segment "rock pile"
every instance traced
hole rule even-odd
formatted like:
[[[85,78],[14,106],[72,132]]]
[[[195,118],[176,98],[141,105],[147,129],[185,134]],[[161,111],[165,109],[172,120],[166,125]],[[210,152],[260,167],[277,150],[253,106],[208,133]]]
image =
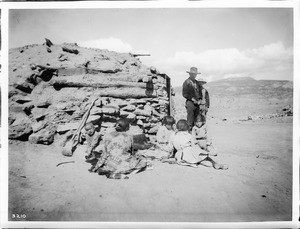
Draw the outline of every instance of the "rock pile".
[[[29,45],[21,48],[11,49],[9,55],[9,139],[28,140],[33,143],[50,144],[56,139],[64,139],[77,129],[85,112],[94,98],[98,98],[87,120],[98,126],[98,130],[103,134],[112,126],[119,117],[128,117],[132,123],[132,134],[145,133],[151,140],[157,131],[157,125],[164,116],[170,113],[171,90],[170,79],[166,74],[161,74],[153,67],[146,67],[133,54],[112,52],[107,50],[103,50],[79,47],[75,44],[51,45],[47,42],[42,45]]]
[[[278,112],[271,114],[257,115],[253,115],[246,117],[248,118],[239,119],[239,121],[254,121],[268,119],[272,119],[280,117],[293,116],[293,107],[290,105],[286,105],[281,109],[277,111]]]

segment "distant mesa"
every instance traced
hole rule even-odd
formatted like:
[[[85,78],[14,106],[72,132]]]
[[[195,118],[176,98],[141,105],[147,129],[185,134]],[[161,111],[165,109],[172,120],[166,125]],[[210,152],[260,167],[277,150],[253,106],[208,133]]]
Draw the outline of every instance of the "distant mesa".
[[[254,78],[250,77],[231,77],[229,78],[228,78],[220,80],[218,81],[256,81]]]

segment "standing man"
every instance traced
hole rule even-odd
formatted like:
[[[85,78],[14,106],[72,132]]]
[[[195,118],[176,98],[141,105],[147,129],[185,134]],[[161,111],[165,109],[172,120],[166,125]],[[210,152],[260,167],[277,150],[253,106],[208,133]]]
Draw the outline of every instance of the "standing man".
[[[201,93],[200,88],[195,79],[198,74],[201,74],[196,67],[191,67],[189,72],[188,70],[187,73],[189,73],[189,78],[184,81],[182,88],[182,92],[183,96],[186,100],[187,117],[187,121],[191,131],[194,124],[195,118],[199,115],[200,111],[199,106],[199,101],[201,97]]]
[[[200,114],[206,119],[206,115],[209,107],[210,105],[209,95],[208,91],[202,86],[207,83],[204,79],[197,75],[201,74],[196,67],[191,67],[189,72],[188,70],[187,73],[189,73],[189,78],[185,80],[183,84],[182,91],[183,96],[186,100],[187,117],[187,121],[191,130],[194,125],[197,116]]]

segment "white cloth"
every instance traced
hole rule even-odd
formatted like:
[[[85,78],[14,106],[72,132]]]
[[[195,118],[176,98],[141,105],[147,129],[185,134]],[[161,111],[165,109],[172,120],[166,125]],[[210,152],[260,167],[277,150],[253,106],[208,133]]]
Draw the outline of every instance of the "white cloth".
[[[157,141],[159,144],[162,143],[169,143],[170,136],[175,133],[174,132],[173,130],[169,130],[164,126],[160,126],[156,135]]]
[[[198,147],[192,147],[191,144],[192,139],[192,135],[187,132],[181,131],[171,136],[170,141],[171,146],[173,146],[177,151],[175,155],[176,158],[178,162],[183,161],[185,161],[189,163],[197,163],[203,160],[207,157],[207,152],[203,150]]]

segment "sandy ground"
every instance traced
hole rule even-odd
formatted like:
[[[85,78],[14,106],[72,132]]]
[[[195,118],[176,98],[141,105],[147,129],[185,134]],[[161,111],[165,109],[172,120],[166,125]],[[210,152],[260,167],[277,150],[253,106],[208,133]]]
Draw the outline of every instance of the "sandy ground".
[[[25,220],[12,218],[12,214],[25,214],[28,221],[134,221],[142,222],[151,221],[193,222],[246,221],[281,221],[292,220],[292,118],[285,118],[274,121],[235,123],[211,123],[210,128],[214,143],[219,150],[219,155],[214,159],[229,165],[229,170],[223,171],[203,166],[195,168],[166,164],[153,160],[154,169],[130,176],[128,180],[111,180],[99,175],[89,173],[90,164],[84,161],[84,146],[80,146],[72,158],[63,157],[58,146],[33,145],[27,142],[11,141],[9,145],[9,214],[10,220]],[[57,166],[58,162],[73,161],[75,162]]]

